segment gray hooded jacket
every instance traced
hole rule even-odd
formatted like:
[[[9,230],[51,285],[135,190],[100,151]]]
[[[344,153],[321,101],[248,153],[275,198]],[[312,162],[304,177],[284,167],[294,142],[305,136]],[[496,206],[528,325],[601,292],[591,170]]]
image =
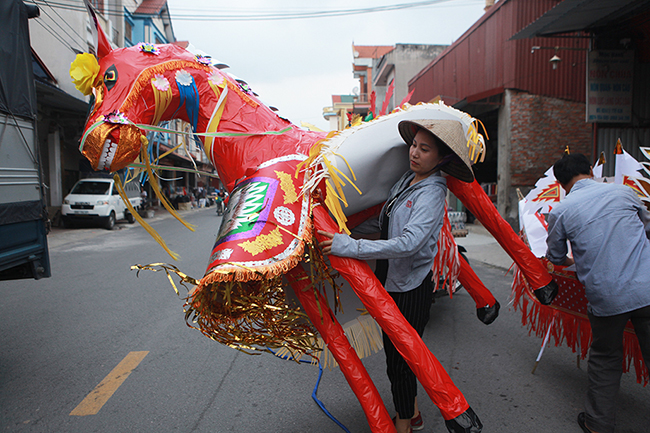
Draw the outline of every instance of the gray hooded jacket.
[[[336,234],[333,240],[331,254],[338,256],[355,258],[360,260],[381,259],[389,259],[389,265],[385,287],[388,292],[405,292],[418,287],[431,269],[437,250],[437,242],[443,223],[447,188],[446,179],[438,173],[432,175],[411,186],[406,187],[413,178],[415,173],[409,171],[392,187],[386,204],[390,203],[401,190],[406,188],[395,201],[390,214],[387,240],[378,240],[354,239],[344,234]],[[379,222],[381,225],[384,212],[383,208]]]

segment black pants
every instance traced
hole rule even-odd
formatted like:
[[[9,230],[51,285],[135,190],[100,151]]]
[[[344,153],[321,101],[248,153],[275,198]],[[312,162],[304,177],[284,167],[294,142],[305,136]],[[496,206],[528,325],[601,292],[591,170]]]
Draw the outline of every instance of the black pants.
[[[391,383],[391,390],[396,411],[402,420],[414,417],[414,401],[417,394],[417,388],[416,377],[406,362],[393,345],[389,338],[383,333],[384,350],[386,354],[387,374]],[[433,294],[433,286],[431,280],[432,275],[430,272],[419,287],[407,292],[389,292],[403,315],[421,337],[429,320]]]
[[[600,317],[589,314],[593,338],[589,353],[588,368],[588,377],[589,383],[585,407],[586,417],[586,423],[589,428],[600,433],[610,433],[615,431],[616,398],[620,385],[624,355],[623,346],[623,333],[628,320],[632,320],[646,366],[650,369],[650,305],[630,312],[612,316]]]

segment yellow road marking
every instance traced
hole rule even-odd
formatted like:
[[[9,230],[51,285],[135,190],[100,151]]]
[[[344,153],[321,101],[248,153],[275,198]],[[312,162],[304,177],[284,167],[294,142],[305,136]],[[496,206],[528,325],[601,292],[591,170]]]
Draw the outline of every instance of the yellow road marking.
[[[70,414],[72,416],[84,416],[97,414],[104,405],[149,352],[147,351],[135,351],[129,353],[95,388]]]

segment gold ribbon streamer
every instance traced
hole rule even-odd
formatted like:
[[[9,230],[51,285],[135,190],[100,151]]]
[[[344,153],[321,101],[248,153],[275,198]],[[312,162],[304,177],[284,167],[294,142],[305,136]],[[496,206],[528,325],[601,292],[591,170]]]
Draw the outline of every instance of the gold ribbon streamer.
[[[213,115],[208,124],[206,132],[211,133],[216,132],[226,105],[225,100],[228,93],[228,88],[224,81],[223,90],[221,90],[219,85],[215,84],[208,78],[208,82],[212,90],[218,99],[217,103],[217,107]],[[210,136],[204,138],[204,150],[206,155],[210,156],[213,143],[214,143],[215,137],[208,137]]]
[[[317,141],[309,150],[309,157],[298,165],[296,169],[296,176],[301,168],[304,166],[315,170],[319,163],[325,166],[325,180],[326,190],[325,203],[337,222],[340,231],[349,234],[351,233],[346,224],[347,220],[342,208],[341,203],[346,207],[348,206],[342,187],[347,184],[340,178],[346,179],[359,194],[363,194],[350,179],[342,172],[335,167],[326,156],[327,150],[323,150],[325,141],[332,137],[335,133],[330,132],[325,139]],[[330,151],[328,154],[340,157],[346,164],[351,173],[354,180],[356,181],[356,177],[352,169],[347,161],[342,155]],[[316,184],[311,187],[316,188]]]
[[[155,102],[155,111],[154,116],[152,120],[152,124],[157,125],[172,101],[173,96],[172,91],[170,86],[166,91],[159,90],[154,84],[155,77],[151,79],[151,83],[153,90]]]
[[[133,207],[125,192],[120,178],[117,172],[113,177],[119,194],[126,206],[137,221],[175,261],[181,257],[169,249],[162,237],[146,222],[144,220]]]
[[[150,184],[157,197],[170,214],[191,231],[195,231],[194,226],[188,223],[180,217],[173,207],[162,193],[158,182],[153,174],[148,153],[148,147],[149,143],[145,136],[141,136],[142,145],[141,150],[142,159],[145,161],[146,169],[149,176]]]

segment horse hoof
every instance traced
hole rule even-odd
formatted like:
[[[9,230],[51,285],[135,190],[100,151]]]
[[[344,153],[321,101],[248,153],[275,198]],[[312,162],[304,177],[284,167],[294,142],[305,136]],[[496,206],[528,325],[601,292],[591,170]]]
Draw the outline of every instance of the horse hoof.
[[[491,324],[498,317],[500,306],[499,302],[495,300],[495,304],[493,306],[489,306],[482,307],[477,309],[477,315],[480,321],[487,325]]]
[[[445,421],[445,425],[450,433],[480,433],[482,430],[482,424],[475,412],[470,408],[455,418]]]
[[[552,303],[558,292],[558,284],[553,280],[548,284],[541,288],[534,290],[534,293],[536,297],[542,305],[548,305]]]

